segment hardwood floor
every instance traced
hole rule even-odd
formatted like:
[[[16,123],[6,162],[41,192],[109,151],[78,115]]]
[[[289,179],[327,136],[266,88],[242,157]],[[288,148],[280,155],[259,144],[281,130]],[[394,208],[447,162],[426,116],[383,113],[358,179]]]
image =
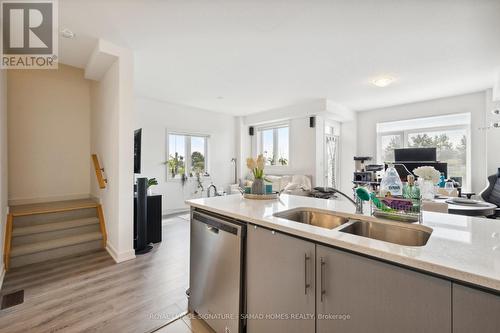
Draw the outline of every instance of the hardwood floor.
[[[187,299],[184,293],[188,286],[189,261],[189,222],[181,218],[170,218],[163,230],[163,241],[151,252],[124,263],[116,264],[105,251],[101,251],[76,257],[60,259],[10,270],[6,275],[1,293],[6,294],[24,289],[25,303],[0,311],[0,332],[120,332],[142,333],[152,332],[185,313],[187,309]]]
[[[181,318],[171,323],[154,333],[215,333],[206,323],[191,314],[187,314]]]

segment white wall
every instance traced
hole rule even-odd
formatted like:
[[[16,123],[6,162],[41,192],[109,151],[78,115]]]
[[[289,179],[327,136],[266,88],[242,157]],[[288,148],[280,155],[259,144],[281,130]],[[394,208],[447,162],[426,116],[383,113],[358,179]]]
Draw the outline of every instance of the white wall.
[[[495,76],[495,79],[493,88],[491,92],[492,98],[489,99],[489,101],[493,100],[493,102],[500,102],[500,70],[498,70]]]
[[[358,144],[360,139],[358,136],[358,124],[359,120],[356,113],[352,113],[352,118],[341,123],[340,150],[339,156],[340,162],[340,188],[344,193],[348,194],[352,193],[353,183],[353,173],[355,170],[354,156],[362,155],[359,151]]]
[[[285,167],[276,167],[270,166],[266,167],[266,174],[283,175],[297,174],[311,176],[314,185],[316,180],[316,133],[318,126],[315,128],[309,128],[309,117],[315,115],[315,111],[319,111],[325,105],[320,102],[299,104],[265,111],[249,115],[243,118],[242,135],[242,144],[251,149],[245,149],[246,155],[242,156],[241,177],[244,178],[249,173],[245,162],[248,157],[257,155],[257,130],[252,138],[249,134],[249,126],[257,127],[262,124],[285,121],[289,122],[289,165]]]
[[[290,121],[290,166],[286,168],[268,168],[268,174],[302,174],[312,176],[314,186],[322,186],[324,179],[324,126],[328,123],[340,126],[340,150],[339,154],[340,166],[339,174],[340,180],[338,187],[346,193],[352,193],[352,173],[354,169],[353,158],[356,154],[357,129],[356,122],[356,113],[340,105],[325,99],[319,99],[295,105],[270,110],[242,117],[241,124],[242,163],[241,168],[243,178],[247,172],[244,162],[245,157],[256,154],[255,142],[248,134],[248,126],[256,126],[260,124],[286,120]],[[316,128],[309,128],[309,116],[316,116]]]
[[[487,139],[487,175],[497,174],[498,168],[500,168],[500,128],[494,128],[486,131]],[[500,111],[500,92],[499,95],[499,100],[494,102],[492,95],[492,91],[490,88],[486,93],[486,125],[495,122],[500,122],[500,115],[495,115],[490,112],[496,109]]]
[[[301,117],[297,118],[289,119],[289,163],[286,167],[276,166],[266,166],[266,173],[276,175],[289,175],[294,174],[311,176],[314,185],[316,181],[316,128],[309,128],[309,117]],[[258,154],[256,144],[256,134],[252,141],[252,150],[250,155],[255,157]],[[245,166],[244,173],[249,173]]]
[[[486,182],[486,132],[478,129],[485,125],[486,94],[485,91],[474,93],[396,106],[372,110],[368,111],[358,112],[357,125],[357,147],[359,155],[376,157],[377,147],[377,139],[376,126],[377,122],[392,121],[410,119],[440,115],[460,113],[471,113],[471,143],[472,147],[471,151],[472,155],[472,190],[478,193],[483,189]]]
[[[88,197],[90,189],[90,175],[89,171],[90,159],[90,81],[83,78],[83,70],[61,64],[57,70],[8,70],[8,105],[9,115],[8,119],[9,151],[9,199],[11,205],[42,201],[69,199]]]
[[[225,114],[170,103],[146,98],[137,98],[135,105],[135,115],[134,125],[135,129],[142,128],[142,157],[141,174],[137,177],[157,178],[159,185],[154,187],[152,192],[163,195],[163,213],[167,214],[188,208],[183,201],[196,195],[193,194],[195,187],[194,180],[189,181],[183,188],[179,180],[167,180],[167,168],[164,163],[167,159],[166,134],[167,130],[189,133],[209,135],[208,168],[211,178],[204,181],[205,187],[209,185],[211,180],[218,190],[225,189],[234,181],[234,168],[230,160],[236,156],[236,144],[235,117]]]
[[[7,211],[8,209],[8,175],[7,170],[8,166],[7,145],[7,72],[4,70],[0,70],[0,258],[1,262],[0,267],[0,289],[2,284],[4,271],[3,260],[5,231]]]
[[[100,76],[100,81],[93,81],[91,87],[91,152],[98,155],[108,181],[106,189],[99,189],[96,179],[92,176],[91,189],[92,195],[100,199],[103,206],[108,237],[107,249],[115,261],[119,262],[134,258],[133,241],[133,134],[132,123],[134,102],[133,97],[133,57],[129,50],[119,48],[101,40],[94,51],[95,59],[110,59],[106,56],[99,56],[99,54],[111,54],[117,58]],[[101,68],[102,62],[96,61],[85,69],[94,73],[95,66]]]

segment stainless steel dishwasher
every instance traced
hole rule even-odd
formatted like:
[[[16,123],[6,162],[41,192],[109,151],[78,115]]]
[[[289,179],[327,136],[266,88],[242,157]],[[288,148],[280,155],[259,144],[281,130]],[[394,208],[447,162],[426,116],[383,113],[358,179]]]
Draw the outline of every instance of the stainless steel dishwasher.
[[[243,265],[244,239],[246,235],[246,225],[232,219],[208,212],[194,209],[191,216],[190,257],[190,285],[189,310],[196,313],[218,333],[233,333],[242,332],[242,321],[240,315],[243,311]]]

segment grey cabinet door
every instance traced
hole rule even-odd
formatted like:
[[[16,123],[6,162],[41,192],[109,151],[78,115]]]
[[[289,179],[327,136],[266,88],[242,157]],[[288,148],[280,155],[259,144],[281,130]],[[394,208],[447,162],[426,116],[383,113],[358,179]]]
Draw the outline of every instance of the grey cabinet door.
[[[463,333],[477,332],[486,333],[496,333],[500,332],[500,296],[492,294],[457,284],[453,284],[453,333]]]
[[[315,245],[309,242],[260,227],[249,225],[247,232],[247,317],[247,333],[277,333],[282,332],[315,333]]]
[[[317,333],[344,332],[382,332],[386,333],[437,332],[442,333],[451,332],[451,282],[346,252],[317,245]]]

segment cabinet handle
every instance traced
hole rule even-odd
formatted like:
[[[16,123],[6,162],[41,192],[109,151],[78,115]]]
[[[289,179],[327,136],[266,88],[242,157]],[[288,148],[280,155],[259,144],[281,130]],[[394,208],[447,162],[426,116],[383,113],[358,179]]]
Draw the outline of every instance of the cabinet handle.
[[[326,290],[324,287],[324,275],[325,271],[324,269],[326,265],[326,263],[323,257],[321,257],[320,260],[320,301],[323,302],[324,296],[325,294],[326,296]]]
[[[307,294],[307,289],[311,287],[311,286],[307,281],[308,274],[307,273],[307,263],[310,258],[307,254],[308,253],[305,253],[304,260],[304,277],[305,285],[304,291],[306,296]]]

